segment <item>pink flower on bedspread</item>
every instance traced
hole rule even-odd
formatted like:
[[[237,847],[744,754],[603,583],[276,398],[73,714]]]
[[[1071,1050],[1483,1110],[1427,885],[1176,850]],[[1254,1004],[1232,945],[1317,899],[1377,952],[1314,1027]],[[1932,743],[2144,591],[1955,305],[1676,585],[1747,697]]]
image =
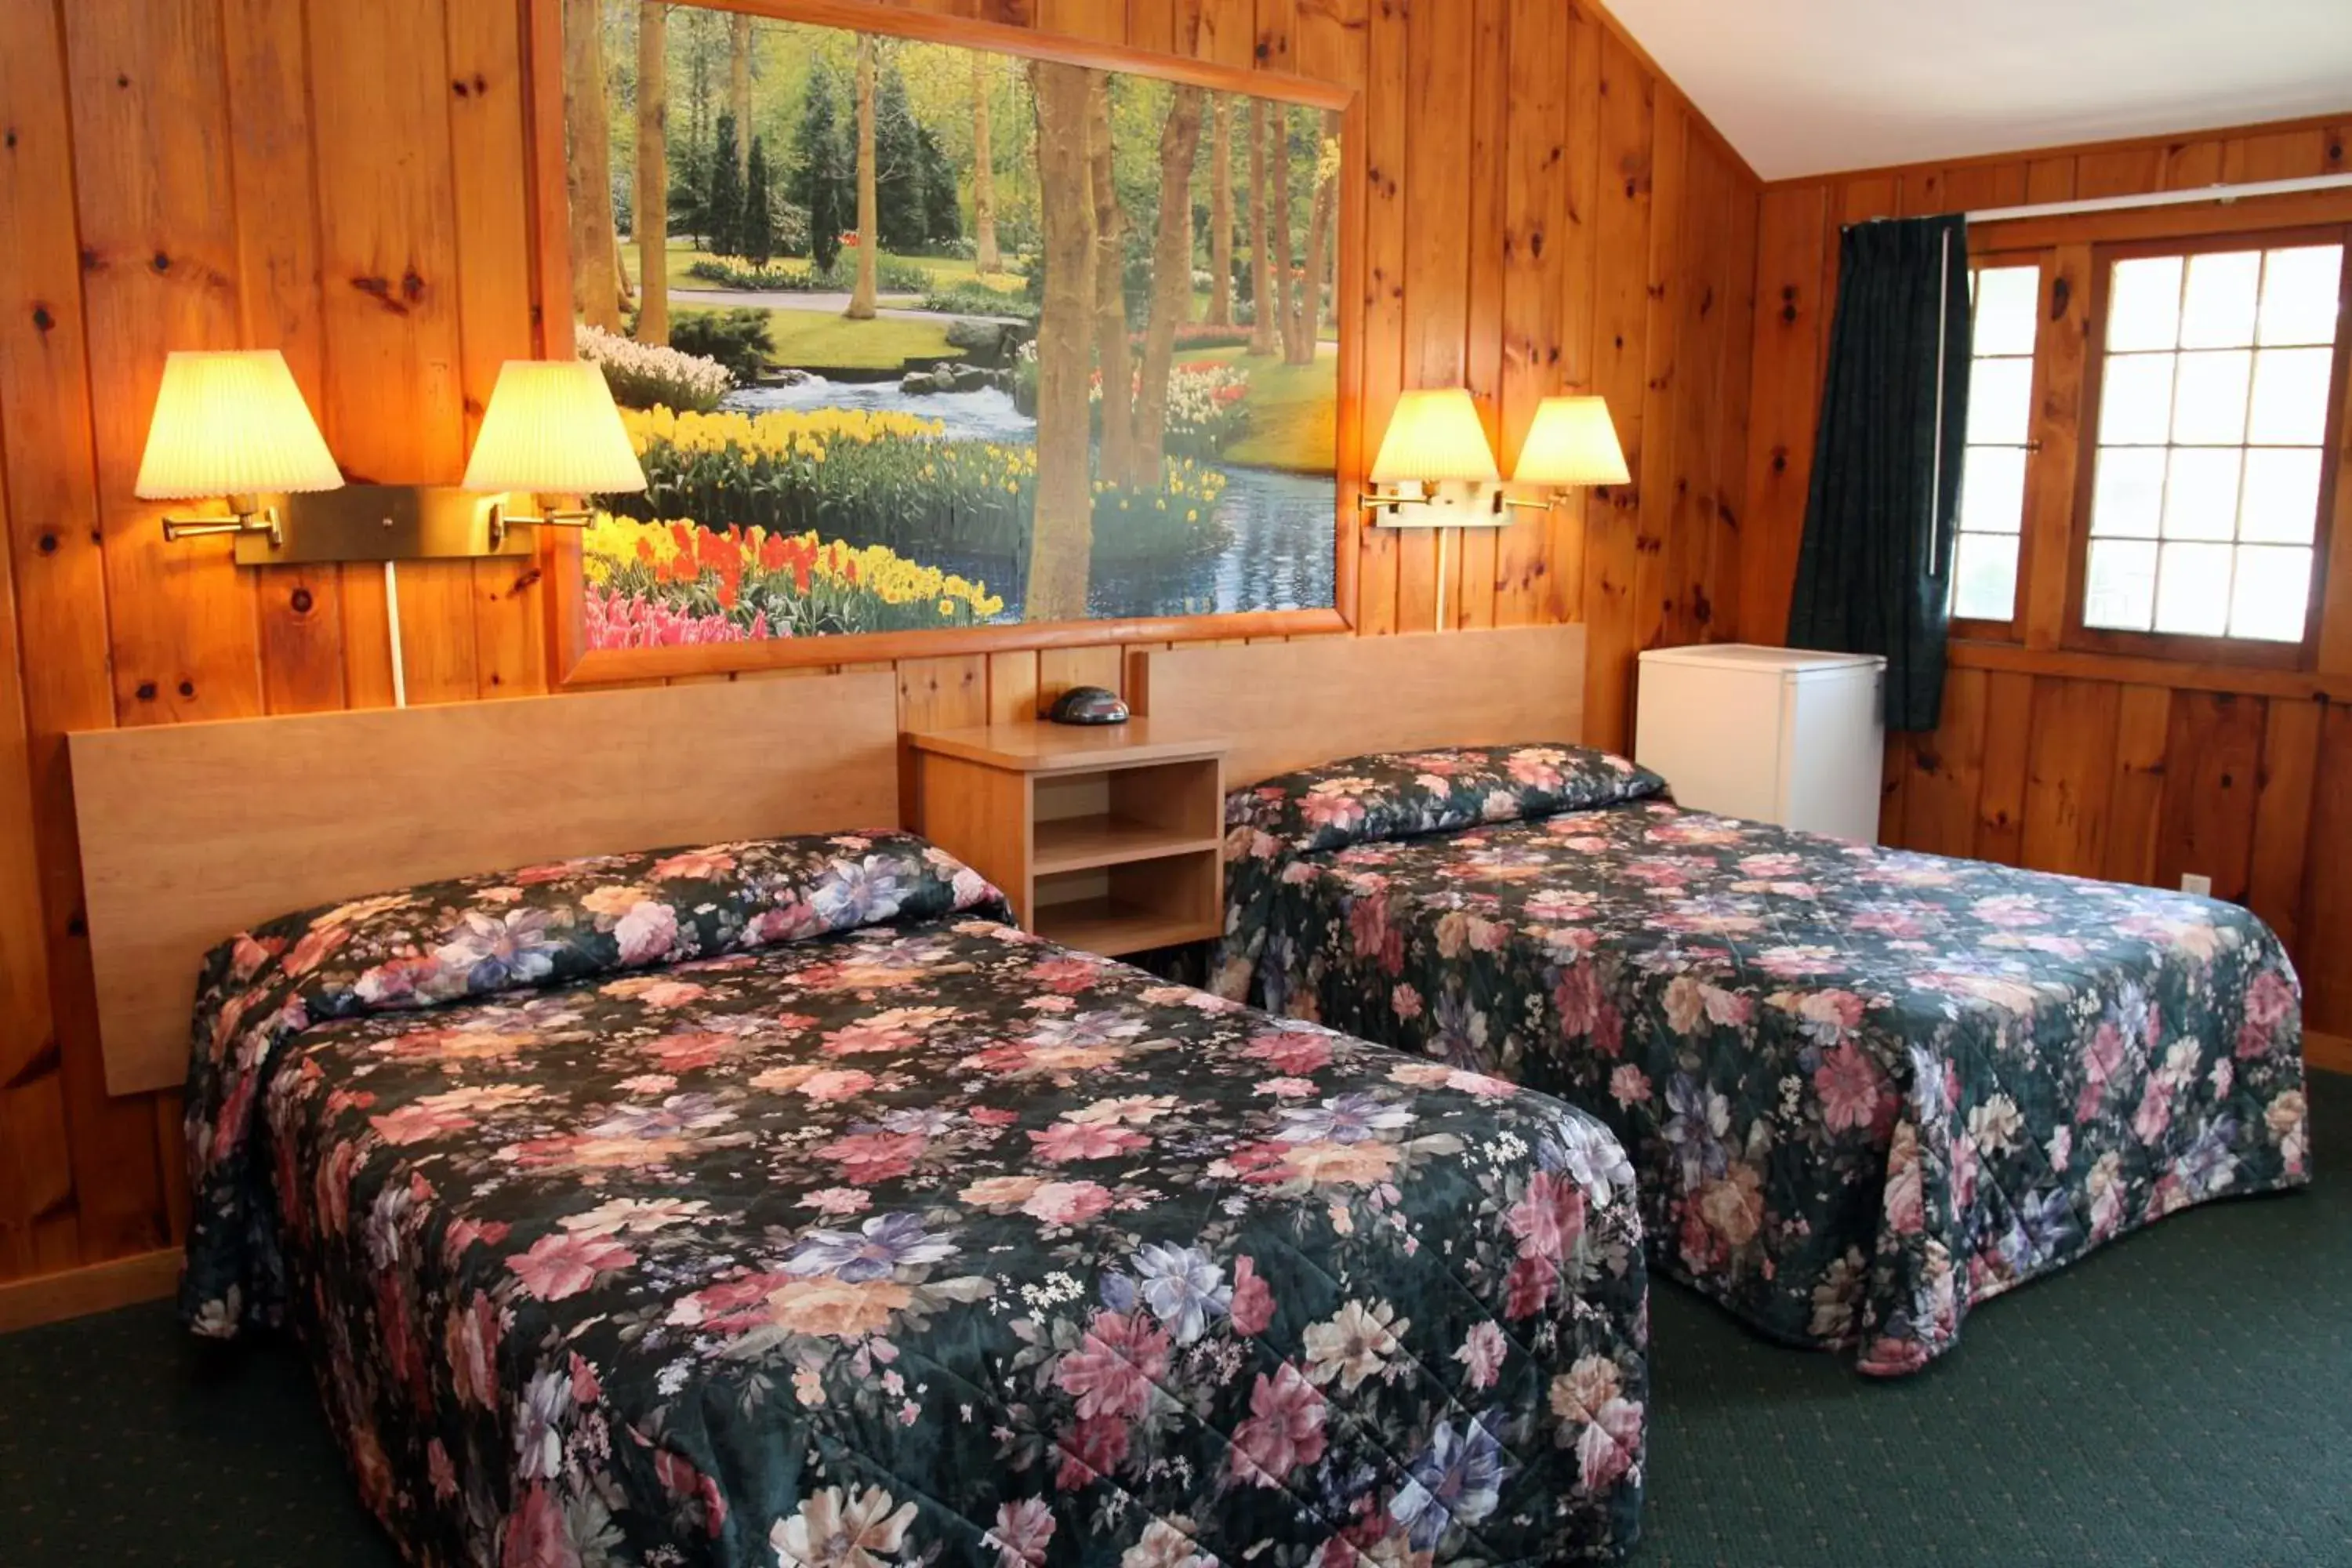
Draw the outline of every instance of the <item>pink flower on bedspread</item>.
[[[1050,1504],[1041,1498],[1029,1498],[999,1505],[995,1525],[983,1539],[983,1543],[998,1552],[998,1568],[1042,1568],[1056,1523]]]
[[[1103,1159],[1150,1146],[1148,1137],[1115,1124],[1064,1121],[1028,1134],[1036,1156],[1051,1163]]]
[[[1538,1258],[1556,1263],[1570,1256],[1582,1234],[1585,1216],[1585,1195],[1579,1185],[1549,1171],[1538,1171],[1531,1178],[1525,1196],[1507,1213],[1506,1225],[1518,1240],[1521,1258]]]
[[[1244,1047],[1244,1056],[1266,1062],[1285,1075],[1304,1076],[1318,1072],[1331,1061],[1330,1039],[1320,1032],[1300,1029],[1272,1031],[1256,1036]]]
[[[543,1482],[530,1485],[507,1522],[500,1568],[577,1568],[581,1561],[566,1529],[561,1503]]]
[[[1255,1337],[1265,1331],[1273,1318],[1275,1303],[1270,1289],[1257,1271],[1254,1258],[1245,1255],[1238,1259],[1235,1269],[1230,1310],[1232,1325],[1236,1333],[1245,1337]]]
[[[508,1267],[517,1277],[521,1290],[548,1302],[564,1299],[592,1287],[600,1276],[629,1268],[638,1261],[634,1252],[612,1239],[583,1233],[564,1232],[543,1237],[525,1253],[508,1257]]]
[[[1507,1342],[1497,1325],[1488,1320],[1474,1325],[1454,1356],[1465,1365],[1467,1381],[1473,1389],[1483,1389],[1493,1386],[1507,1356]]]
[[[1251,1414],[1234,1431],[1231,1451],[1231,1468],[1234,1478],[1264,1488],[1279,1487],[1293,1468],[1317,1463],[1326,1448],[1325,1422],[1328,1408],[1323,1394],[1290,1363],[1285,1362],[1272,1377],[1258,1373],[1252,1391]]]
[[[920,1133],[872,1132],[846,1135],[819,1148],[815,1153],[836,1163],[843,1182],[853,1185],[870,1186],[907,1175],[913,1168],[914,1160],[926,1151],[929,1140]]]
[[[1825,1052],[1814,1076],[1814,1085],[1822,1101],[1823,1123],[1833,1131],[1856,1130],[1869,1125],[1877,1112],[1881,1089],[1881,1075],[1878,1068],[1864,1052],[1848,1040]]]
[[[1076,1397],[1077,1414],[1083,1418],[1105,1415],[1131,1418],[1144,1414],[1155,1386],[1167,1379],[1171,1340],[1167,1331],[1155,1328],[1139,1313],[1129,1315],[1104,1310],[1096,1313],[1077,1348],[1063,1357],[1055,1373],[1057,1385]]]
[[[1048,1182],[1038,1186],[1021,1205],[1022,1212],[1048,1224],[1066,1226],[1079,1225],[1109,1208],[1113,1201],[1111,1192],[1093,1181]]]
[[[1117,1416],[1082,1417],[1074,1429],[1060,1438],[1061,1462],[1055,1476],[1055,1485],[1065,1489],[1077,1489],[1115,1470],[1126,1458],[1130,1443],[1127,1422]]]

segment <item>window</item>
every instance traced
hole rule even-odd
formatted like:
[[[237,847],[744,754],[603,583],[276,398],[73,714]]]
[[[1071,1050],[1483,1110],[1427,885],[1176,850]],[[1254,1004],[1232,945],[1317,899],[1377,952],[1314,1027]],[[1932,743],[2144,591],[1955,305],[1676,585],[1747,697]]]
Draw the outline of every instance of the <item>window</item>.
[[[2014,620],[2031,423],[2041,268],[2030,265],[1979,265],[1971,273],[1972,323],[1970,385],[1950,607],[1954,617],[2006,624]]]
[[[2342,242],[2260,245],[2222,241],[2206,247],[2104,257],[2104,310],[2096,322],[2096,389],[2087,445],[2087,545],[2083,556],[2079,624],[2086,629],[2295,644],[2305,641],[2316,550],[2325,451],[2328,442],[2345,254]]]

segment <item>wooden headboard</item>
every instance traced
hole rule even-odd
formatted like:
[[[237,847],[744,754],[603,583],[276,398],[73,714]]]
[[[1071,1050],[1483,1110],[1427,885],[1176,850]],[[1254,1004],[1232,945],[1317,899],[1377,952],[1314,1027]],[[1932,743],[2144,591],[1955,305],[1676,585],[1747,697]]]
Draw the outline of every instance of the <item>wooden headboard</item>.
[[[1132,705],[1159,722],[1210,730],[1234,738],[1225,766],[1228,788],[1329,760],[1371,752],[1581,738],[1586,643],[1581,624],[1384,637],[1328,637],[1241,646],[1188,647],[1131,655],[1128,688]]]
[[[424,881],[575,856],[699,842],[894,825],[898,813],[895,679],[882,671],[74,733],[68,742],[106,1081],[117,1095],[176,1086],[185,1081],[195,980],[204,954],[226,936],[281,913]]]

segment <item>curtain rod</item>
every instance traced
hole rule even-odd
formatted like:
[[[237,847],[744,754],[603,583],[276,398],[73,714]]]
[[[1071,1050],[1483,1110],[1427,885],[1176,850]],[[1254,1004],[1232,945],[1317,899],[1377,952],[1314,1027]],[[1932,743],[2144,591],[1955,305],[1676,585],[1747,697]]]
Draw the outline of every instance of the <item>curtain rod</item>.
[[[1964,215],[1970,225],[2032,217],[2203,203],[2231,203],[2242,199],[2352,186],[2352,173],[2206,186],[2179,190],[1973,210]]]

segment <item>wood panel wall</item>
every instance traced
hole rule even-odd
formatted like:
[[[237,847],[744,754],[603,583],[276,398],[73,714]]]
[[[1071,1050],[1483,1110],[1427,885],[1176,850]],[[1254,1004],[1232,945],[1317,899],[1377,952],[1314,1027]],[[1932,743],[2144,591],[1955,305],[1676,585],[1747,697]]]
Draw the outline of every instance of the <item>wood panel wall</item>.
[[[2071,873],[2177,887],[2184,871],[2210,876],[2215,895],[2249,904],[2284,937],[2305,978],[2308,1025],[2338,1037],[2352,1033],[2352,603],[2333,595],[2315,670],[2298,674],[2107,657],[2058,648],[2064,562],[2040,574],[2044,593],[2021,606],[2022,646],[1956,646],[1941,727],[1934,734],[1890,738],[1881,833],[1889,843]],[[1748,527],[1742,557],[1742,637],[1777,645],[1783,639],[1803,522],[1842,225],[1857,221],[2339,173],[2351,168],[2352,111],[2331,119],[1852,173],[1768,186],[1760,206]],[[2042,419],[2074,419],[2077,383],[2046,388]],[[2352,552],[2348,479],[2336,505],[2337,556]]]
[[[131,485],[164,352],[174,347],[280,346],[352,479],[452,483],[500,359],[529,354],[546,272],[530,251],[525,8],[512,0],[0,0],[0,464],[8,548],[0,553],[0,1279],[93,1263],[170,1244],[185,1215],[176,1096],[109,1100],[102,1088],[61,734],[74,729],[389,704],[392,689],[384,577],[372,567],[236,571],[220,543],[166,546]],[[1352,476],[1402,387],[1465,383],[1482,395],[1508,463],[1538,397],[1569,387],[1608,395],[1638,482],[1463,542],[1449,564],[1449,619],[1465,626],[1591,620],[1592,737],[1622,743],[1638,647],[1715,635],[1738,602],[1759,186],[1749,170],[1605,15],[1580,0],[925,0],[934,8],[1339,81],[1366,94],[1365,246],[1348,306],[1362,336],[1360,418],[1341,432],[1342,467]],[[548,596],[530,562],[404,565],[397,597],[409,700],[431,703],[545,690]],[[1119,684],[1120,651],[1106,647],[908,660],[896,667],[908,729],[1024,714],[1070,683]],[[1358,626],[1370,635],[1433,626],[1440,595],[1433,539],[1377,531],[1364,547]]]

